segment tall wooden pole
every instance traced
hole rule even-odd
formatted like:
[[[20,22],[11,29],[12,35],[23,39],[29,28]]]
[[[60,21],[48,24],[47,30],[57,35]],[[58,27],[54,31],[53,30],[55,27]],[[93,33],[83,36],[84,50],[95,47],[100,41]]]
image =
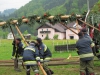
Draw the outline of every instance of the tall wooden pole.
[[[15,27],[22,38],[26,46],[28,46],[28,44],[22,34],[17,25],[15,25]]]
[[[77,35],[79,34],[77,33],[73,30],[63,23],[60,24],[64,26],[65,26],[65,27]]]
[[[14,62],[14,69],[17,69],[18,67],[18,62],[17,57],[15,57]],[[15,40],[16,39],[12,28],[10,24],[9,26],[14,38],[14,42]],[[14,48],[13,47],[13,49],[14,49]]]
[[[77,19],[76,20],[76,26],[78,33],[80,32],[79,27],[79,25]]]

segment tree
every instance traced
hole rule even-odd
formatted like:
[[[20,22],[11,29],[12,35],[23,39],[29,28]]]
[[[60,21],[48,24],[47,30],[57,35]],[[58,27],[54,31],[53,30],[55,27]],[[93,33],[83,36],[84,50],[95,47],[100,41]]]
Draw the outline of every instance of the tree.
[[[25,30],[24,33],[24,35],[29,34],[27,30]]]
[[[56,33],[53,38],[53,39],[57,40],[58,39],[58,35]]]
[[[45,40],[49,40],[49,38],[48,33],[45,38]]]

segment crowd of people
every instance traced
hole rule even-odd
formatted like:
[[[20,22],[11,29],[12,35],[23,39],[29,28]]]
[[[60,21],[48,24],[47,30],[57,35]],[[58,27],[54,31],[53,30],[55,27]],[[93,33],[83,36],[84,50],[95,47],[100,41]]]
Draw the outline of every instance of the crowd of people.
[[[12,59],[14,59],[14,69],[17,71],[21,71],[20,67],[20,63],[23,62],[26,67],[25,66],[26,70],[26,75],[30,75],[30,67],[33,70],[35,75],[39,75],[39,67],[38,67],[41,63],[43,66],[43,68],[47,74],[47,75],[51,75],[55,73],[48,67],[48,63],[50,60],[52,56],[52,54],[47,46],[43,43],[41,38],[37,38],[36,41],[27,42],[28,44],[28,46],[23,48],[23,45],[20,38],[18,38],[14,40],[12,44],[13,46]],[[94,66],[93,61],[95,55],[96,57],[97,55],[98,59],[100,59],[100,55],[98,55],[99,51],[98,52],[99,46],[98,41],[95,39],[93,38],[92,40],[91,37],[87,34],[87,30],[86,29],[82,29],[78,34],[79,38],[77,42],[76,43],[77,52],[80,58],[80,75],[95,75],[94,70]]]

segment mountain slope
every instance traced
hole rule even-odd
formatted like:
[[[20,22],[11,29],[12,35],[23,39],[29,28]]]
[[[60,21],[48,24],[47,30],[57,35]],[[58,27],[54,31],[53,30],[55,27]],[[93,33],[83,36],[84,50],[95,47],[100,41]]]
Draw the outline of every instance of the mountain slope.
[[[10,16],[15,17],[27,16],[35,14],[41,15],[46,12],[49,12],[54,15],[57,14],[62,13],[63,14],[67,14],[65,13],[69,14],[73,13],[73,12],[78,14],[83,12],[84,11],[88,10],[87,9],[87,0],[33,0],[31,1],[24,6],[19,9],[14,13]],[[90,4],[90,7],[94,5],[94,3],[95,3],[99,0],[89,0]]]

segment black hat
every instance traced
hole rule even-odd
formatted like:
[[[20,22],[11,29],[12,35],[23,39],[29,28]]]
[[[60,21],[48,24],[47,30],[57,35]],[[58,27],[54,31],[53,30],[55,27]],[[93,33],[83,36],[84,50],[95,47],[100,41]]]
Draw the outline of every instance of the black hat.
[[[21,41],[21,38],[16,38],[16,40]]]
[[[37,38],[36,40],[38,43],[42,43],[42,39],[41,38]]]
[[[82,31],[81,33],[80,31],[78,34],[79,37],[82,37],[83,35]]]

